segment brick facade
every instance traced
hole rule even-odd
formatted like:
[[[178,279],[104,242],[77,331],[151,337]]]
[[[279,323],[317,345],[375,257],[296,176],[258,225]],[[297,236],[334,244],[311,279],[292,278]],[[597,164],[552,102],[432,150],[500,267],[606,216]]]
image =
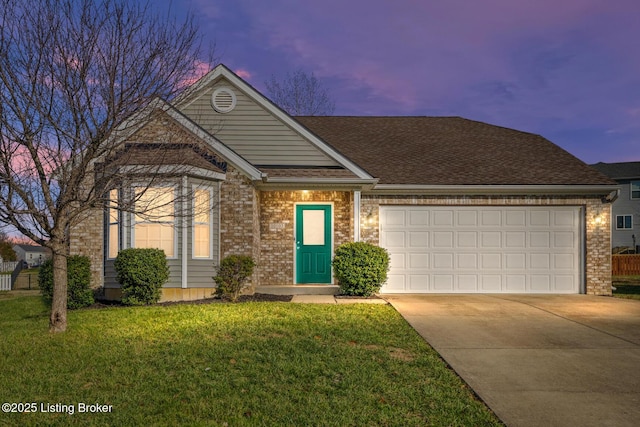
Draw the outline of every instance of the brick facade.
[[[361,201],[361,240],[376,244],[379,244],[379,205],[397,205],[472,206],[476,205],[533,206],[582,206],[584,210],[585,244],[586,293],[594,295],[611,295],[611,247],[610,243],[611,235],[610,222],[611,204],[602,202],[600,198],[537,197],[531,196],[477,197],[461,196],[457,197],[419,196],[412,197],[402,196],[379,196],[363,195]]]
[[[294,219],[296,203],[326,203],[331,202],[333,206],[333,245],[334,249],[339,245],[346,242],[353,241],[353,197],[351,192],[327,191],[262,191],[260,199],[260,213],[261,219],[260,228],[261,246],[260,244],[259,279],[261,285],[290,285],[295,283],[294,272]]]

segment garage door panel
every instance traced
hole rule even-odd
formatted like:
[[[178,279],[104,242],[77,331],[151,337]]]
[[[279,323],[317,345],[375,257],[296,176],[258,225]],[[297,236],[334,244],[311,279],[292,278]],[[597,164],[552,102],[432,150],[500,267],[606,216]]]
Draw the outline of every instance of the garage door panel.
[[[580,207],[515,207],[497,206],[473,207],[397,206],[391,207],[381,206],[380,241],[382,246],[388,249],[391,256],[391,267],[388,280],[381,292],[454,292],[579,293],[581,281]]]

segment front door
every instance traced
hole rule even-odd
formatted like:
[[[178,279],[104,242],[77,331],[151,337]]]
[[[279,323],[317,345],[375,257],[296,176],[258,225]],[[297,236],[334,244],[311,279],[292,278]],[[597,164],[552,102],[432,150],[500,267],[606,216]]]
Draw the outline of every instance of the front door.
[[[332,244],[331,221],[332,216],[331,205],[318,205],[305,204],[296,206],[296,283],[331,283],[331,250]]]

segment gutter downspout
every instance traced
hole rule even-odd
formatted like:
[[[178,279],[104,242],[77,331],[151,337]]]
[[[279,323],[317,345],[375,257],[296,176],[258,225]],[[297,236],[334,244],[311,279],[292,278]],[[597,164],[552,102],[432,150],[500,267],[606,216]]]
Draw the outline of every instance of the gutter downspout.
[[[361,193],[358,189],[353,192],[354,198],[353,208],[354,232],[354,241],[359,243],[360,239],[360,217],[361,197]]]

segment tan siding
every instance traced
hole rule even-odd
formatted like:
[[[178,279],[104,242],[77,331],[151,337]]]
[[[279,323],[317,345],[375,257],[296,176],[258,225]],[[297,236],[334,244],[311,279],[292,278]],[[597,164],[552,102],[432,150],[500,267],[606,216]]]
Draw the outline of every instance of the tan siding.
[[[219,86],[232,86],[227,81],[223,80],[202,93],[201,96],[185,107],[182,112],[254,165],[293,165],[316,166],[335,166],[339,164],[324,154],[312,144],[273,116],[238,90],[234,89],[237,99],[235,110],[225,114],[217,113],[212,107],[210,101],[211,94]]]

